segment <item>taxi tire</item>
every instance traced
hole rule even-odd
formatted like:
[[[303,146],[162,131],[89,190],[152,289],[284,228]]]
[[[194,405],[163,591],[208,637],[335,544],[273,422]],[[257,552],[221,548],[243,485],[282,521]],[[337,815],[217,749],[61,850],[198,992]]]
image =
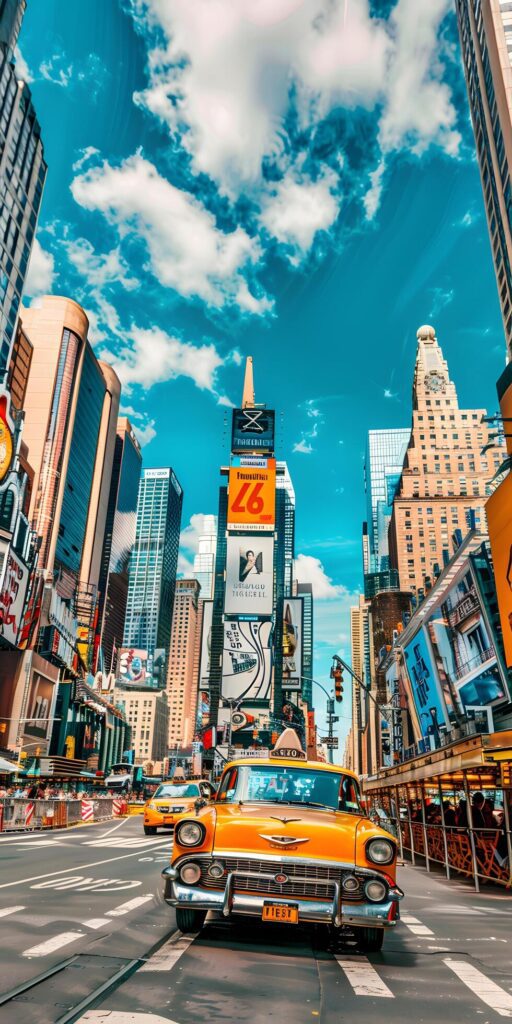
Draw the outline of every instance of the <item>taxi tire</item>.
[[[158,832],[156,826],[146,826],[145,824],[144,829],[144,834],[147,835],[154,835]]]
[[[178,929],[184,934],[197,932],[201,930],[206,917],[206,911],[193,910],[185,907],[176,907],[176,921]]]
[[[358,946],[361,951],[366,953],[379,952],[382,948],[384,937],[384,929],[380,928],[357,928],[355,929]]]

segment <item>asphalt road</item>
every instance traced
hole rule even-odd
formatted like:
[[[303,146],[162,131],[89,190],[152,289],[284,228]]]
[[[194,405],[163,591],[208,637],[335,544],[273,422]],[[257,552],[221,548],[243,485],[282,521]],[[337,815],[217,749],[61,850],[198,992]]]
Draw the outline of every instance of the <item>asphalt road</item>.
[[[173,912],[162,903],[160,869],[169,856],[170,837],[143,837],[140,818],[32,838],[0,837],[0,928],[3,936],[1,986],[4,992],[63,963],[63,969],[0,1008],[0,1023],[47,1024],[79,1020],[81,1024],[210,1024],[260,1024],[275,1021],[281,1024],[344,1024],[369,1024],[379,1018],[391,1021],[466,1024],[473,1021],[492,1024],[512,1015],[512,896],[490,886],[477,896],[467,884],[446,881],[417,868],[402,867],[398,878],[407,895],[398,927],[386,937],[383,953],[363,957],[347,941],[330,946],[322,929],[283,928],[240,919],[228,923],[213,917],[197,938],[177,933]],[[80,1010],[80,1002],[102,986],[107,990],[96,1001],[96,1008]]]

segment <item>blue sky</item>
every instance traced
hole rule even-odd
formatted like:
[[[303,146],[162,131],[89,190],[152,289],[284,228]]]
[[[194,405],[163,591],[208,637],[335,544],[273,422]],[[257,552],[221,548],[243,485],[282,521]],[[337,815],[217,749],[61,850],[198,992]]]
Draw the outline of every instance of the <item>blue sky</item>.
[[[91,315],[91,338],[98,353],[113,361],[124,383],[123,399],[145,444],[145,465],[172,464],[185,490],[184,527],[195,517],[186,532],[182,566],[192,557],[200,514],[217,511],[218,467],[227,454],[229,407],[240,399],[243,357],[254,356],[257,399],[277,408],[279,455],[288,461],[297,496],[297,550],[301,577],[312,581],[316,592],[316,674],[325,681],[333,651],[349,652],[348,609],[361,582],[360,536],[365,510],[363,456],[367,429],[408,425],[417,326],[434,323],[463,405],[496,408],[494,383],[502,368],[505,350],[453,12],[449,0],[102,0],[78,4],[63,0],[30,0],[20,39],[19,69],[29,77],[42,129],[49,171],[30,274],[29,295],[51,291],[76,297]],[[343,732],[349,720],[349,702],[342,709]]]

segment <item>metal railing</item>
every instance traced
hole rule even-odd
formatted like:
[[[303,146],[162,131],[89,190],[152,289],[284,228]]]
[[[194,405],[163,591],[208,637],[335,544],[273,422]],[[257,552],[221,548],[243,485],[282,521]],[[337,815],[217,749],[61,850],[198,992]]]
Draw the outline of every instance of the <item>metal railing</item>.
[[[4,797],[0,799],[0,832],[47,830],[55,828],[63,828],[69,825],[76,824],[83,820],[83,801],[92,803],[92,820],[96,822],[111,819],[114,815],[114,797],[85,797],[81,799],[36,799]]]

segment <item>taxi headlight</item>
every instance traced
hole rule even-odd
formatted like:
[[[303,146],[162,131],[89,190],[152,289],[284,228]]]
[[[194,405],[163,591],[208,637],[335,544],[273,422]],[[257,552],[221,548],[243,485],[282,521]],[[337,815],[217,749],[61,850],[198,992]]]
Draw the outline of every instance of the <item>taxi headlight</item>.
[[[153,810],[157,810],[158,808],[156,803],[152,802],[151,801],[148,805],[148,809]]]
[[[384,900],[388,892],[386,884],[378,879],[367,881],[364,888],[367,899],[373,902],[380,902]]]
[[[342,887],[344,891],[352,893],[359,891],[359,880],[353,875],[348,875],[343,878],[342,883]]]
[[[208,870],[208,874],[212,877],[218,879],[223,877],[225,872],[224,864],[219,861],[213,861]]]
[[[184,864],[180,869],[180,879],[186,884],[194,885],[200,878],[201,874],[201,869],[199,865],[195,863],[190,862]]]
[[[204,840],[206,832],[203,826],[196,822],[192,821],[185,821],[178,826],[175,833],[175,837],[178,844],[189,847],[200,846]]]
[[[368,842],[366,848],[366,854],[368,859],[374,863],[381,865],[386,865],[391,863],[395,856],[395,847],[393,843],[385,839],[373,839]]]

